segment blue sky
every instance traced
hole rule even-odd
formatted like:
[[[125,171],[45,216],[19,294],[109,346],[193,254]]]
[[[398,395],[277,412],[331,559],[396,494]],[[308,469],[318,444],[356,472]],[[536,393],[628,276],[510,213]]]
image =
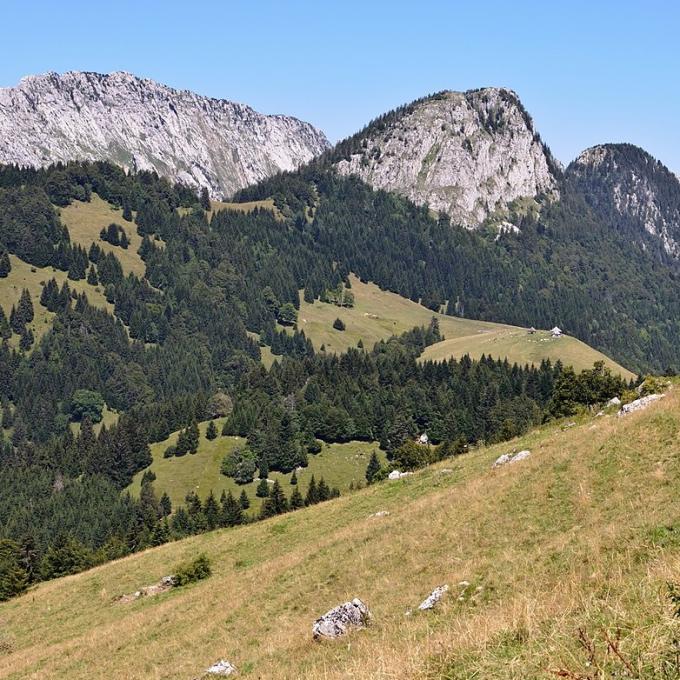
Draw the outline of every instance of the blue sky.
[[[534,119],[540,133],[558,158],[567,163],[582,149],[599,142],[628,141],[641,146],[680,173],[680,40],[680,3],[668,1],[508,2],[362,1],[195,1],[118,0],[111,2],[3,0],[0,21],[0,86],[13,86],[24,74],[66,70],[127,71],[204,94],[244,102],[265,113],[290,113],[319,126],[333,141],[353,133],[375,116],[398,105],[437,90],[502,85],[516,90]]]

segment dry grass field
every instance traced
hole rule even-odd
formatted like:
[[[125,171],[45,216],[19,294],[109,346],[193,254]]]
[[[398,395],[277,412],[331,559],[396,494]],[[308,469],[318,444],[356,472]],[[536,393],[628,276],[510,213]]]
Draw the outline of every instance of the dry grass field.
[[[555,422],[516,440],[488,448],[480,448],[397,481],[387,481],[318,506],[243,527],[218,531],[156,548],[80,574],[39,585],[17,599],[0,605],[0,677],[16,680],[106,678],[184,680],[201,677],[203,670],[222,657],[234,662],[242,677],[277,679],[369,679],[424,678],[504,680],[598,678],[678,679],[677,641],[680,625],[668,596],[668,583],[680,583],[680,389],[676,386],[666,398],[627,418],[582,416],[568,429]],[[313,620],[331,607],[352,597],[361,597],[373,611],[372,626],[335,642],[313,642],[310,631]],[[212,559],[213,575],[203,582],[123,605],[113,599],[155,581],[201,551]],[[436,586],[445,582],[452,588],[436,611],[408,613]],[[503,452],[528,448],[532,455],[520,463],[492,470],[491,463]],[[372,518],[381,509],[391,514]]]

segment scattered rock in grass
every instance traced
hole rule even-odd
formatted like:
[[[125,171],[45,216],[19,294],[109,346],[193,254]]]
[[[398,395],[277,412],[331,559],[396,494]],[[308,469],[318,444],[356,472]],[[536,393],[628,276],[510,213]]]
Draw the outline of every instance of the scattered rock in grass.
[[[622,405],[621,404],[621,400],[617,397],[616,396],[612,398],[607,402],[606,401],[605,407],[618,406]]]
[[[393,480],[402,478],[408,476],[412,474],[411,472],[402,472],[398,470],[394,470],[389,473],[388,478],[388,479]]]
[[[492,467],[495,468],[500,467],[507,464],[511,464],[523,460],[527,458],[531,455],[529,450],[523,450],[515,454],[503,454],[494,462]]]
[[[124,595],[118,598],[118,602],[123,603],[128,603],[144,597],[153,596],[165,592],[169,590],[177,585],[176,577],[173,575],[164,576],[158,583],[148,586],[146,586],[133,593]]]
[[[664,394],[652,394],[640,398],[622,406],[618,413],[619,417],[632,413],[647,407],[650,404],[664,397]]]
[[[439,474],[450,474],[454,471],[453,470],[449,468],[445,468],[440,470],[439,469]]]
[[[220,660],[211,666],[205,671],[206,675],[213,675],[223,677],[234,675],[237,673],[237,669],[233,664],[228,661],[224,660]]]
[[[425,600],[419,605],[418,609],[422,611],[433,609],[437,603],[441,600],[445,593],[449,590],[449,586],[445,584],[435,588]]]
[[[604,417],[605,415],[604,411],[599,411],[596,415],[596,417]]]
[[[374,517],[378,518],[387,516],[391,515],[389,511],[382,510],[372,514],[368,517]]]
[[[562,426],[562,430],[570,429],[571,428],[576,426],[576,423],[572,421],[567,423]]]
[[[333,639],[341,636],[345,634],[352,628],[363,628],[367,626],[370,620],[371,616],[369,609],[360,599],[354,598],[352,601],[343,603],[328,611],[313,624],[312,631],[315,640],[322,639]]]

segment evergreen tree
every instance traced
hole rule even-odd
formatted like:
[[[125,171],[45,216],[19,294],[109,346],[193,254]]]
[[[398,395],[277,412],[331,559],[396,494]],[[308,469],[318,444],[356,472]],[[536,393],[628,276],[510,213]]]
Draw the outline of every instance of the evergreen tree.
[[[297,485],[298,481],[296,471],[294,469],[290,479],[290,484],[293,485]]]
[[[261,498],[265,498],[269,496],[269,486],[268,482],[266,478],[262,478],[259,483],[256,489],[256,496]]]
[[[34,311],[31,296],[27,288],[23,288],[17,308],[17,313],[20,317],[21,323],[25,324],[33,322],[34,316]]]
[[[222,500],[222,525],[230,527],[242,524],[244,520],[243,510],[239,502],[234,497],[231,491]]]
[[[30,328],[24,327],[22,331],[19,344],[20,350],[24,351],[24,352],[29,350],[33,344],[34,340],[34,336],[32,331]]]
[[[298,487],[295,487],[291,493],[289,505],[291,510],[295,510],[304,507],[305,502],[302,496]]]
[[[310,481],[307,491],[305,499],[305,505],[309,506],[318,503],[319,499],[316,481],[314,475],[312,475]]]
[[[212,530],[216,528],[220,525],[220,509],[213,493],[211,490],[204,504],[204,513],[207,523],[208,530]]]
[[[331,499],[331,492],[323,477],[319,481],[317,489],[317,493],[318,501],[321,502]]]
[[[25,591],[28,585],[28,574],[22,563],[20,547],[16,542],[8,539],[0,539],[0,601],[5,601]]]
[[[250,502],[247,494],[245,490],[242,490],[242,491],[239,498],[239,503],[242,509],[247,510],[250,506]]]
[[[98,286],[98,279],[95,268],[92,264],[89,268],[87,276],[87,283],[94,286]]]
[[[121,228],[120,232],[119,244],[121,248],[126,249],[128,248],[129,244],[129,240],[125,231]]]
[[[159,502],[162,517],[169,517],[172,512],[172,505],[171,500],[167,493],[163,492]]]
[[[368,484],[372,484],[381,467],[379,460],[375,451],[373,451],[366,470],[365,476]]]
[[[4,311],[0,305],[0,340],[11,338],[12,330],[9,323]]]
[[[346,330],[346,326],[344,322],[339,318],[336,318],[333,323],[332,326],[335,330],[342,331]]]
[[[206,438],[211,441],[215,439],[218,435],[217,429],[213,420],[211,420],[208,425],[206,432]]]
[[[172,517],[171,524],[173,533],[179,537],[181,537],[189,535],[191,531],[191,524],[190,519],[184,507],[181,505]]]
[[[199,428],[195,419],[187,429],[187,438],[188,452],[192,454],[197,453],[199,442]]]
[[[123,208],[122,217],[126,222],[131,222],[133,218],[131,207],[128,199],[124,199],[123,204]]]
[[[68,534],[60,534],[46,552],[41,563],[40,570],[42,579],[49,579],[80,572],[92,565],[93,559],[92,554],[79,542]]]
[[[209,192],[207,187],[202,187],[200,195],[200,204],[203,210],[207,211],[211,211],[211,206],[210,201]]]
[[[11,264],[8,253],[5,250],[0,256],[0,278],[6,278],[11,271]]]
[[[13,305],[10,312],[9,322],[10,328],[17,334],[21,334],[23,330],[24,326],[19,314],[16,309],[14,305]]]
[[[96,242],[93,242],[90,247],[88,253],[88,258],[91,263],[97,264],[102,255],[102,251]]]
[[[288,511],[288,503],[282,488],[277,478],[274,483],[268,497],[263,502],[260,514],[260,518],[265,518],[284,513]]]

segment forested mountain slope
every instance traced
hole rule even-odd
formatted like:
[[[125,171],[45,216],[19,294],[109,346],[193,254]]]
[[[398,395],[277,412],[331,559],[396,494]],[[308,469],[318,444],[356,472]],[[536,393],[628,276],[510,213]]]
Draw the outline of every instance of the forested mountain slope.
[[[244,677],[307,679],[401,677],[425,679],[482,677],[494,680],[565,677],[635,677],[644,680],[679,677],[677,598],[680,576],[679,444],[680,402],[676,387],[661,401],[630,417],[580,417],[570,429],[553,422],[520,438],[445,461],[400,480],[382,482],[340,499],[249,526],[214,532],[150,550],[81,574],[39,585],[30,592],[0,606],[3,648],[0,675],[13,680],[42,677],[47,666],[51,678],[88,679],[92,674],[141,680],[158,673],[169,680],[199,677],[217,659],[228,659]],[[339,641],[313,642],[310,629],[315,619],[332,607],[356,596],[362,599],[374,614],[370,626]],[[155,581],[203,551],[211,561],[213,574],[202,582],[131,602],[116,599]],[[435,586],[444,584],[451,588],[434,611],[419,612],[416,608]],[[491,465],[501,453],[529,449],[528,459],[493,470]]]

